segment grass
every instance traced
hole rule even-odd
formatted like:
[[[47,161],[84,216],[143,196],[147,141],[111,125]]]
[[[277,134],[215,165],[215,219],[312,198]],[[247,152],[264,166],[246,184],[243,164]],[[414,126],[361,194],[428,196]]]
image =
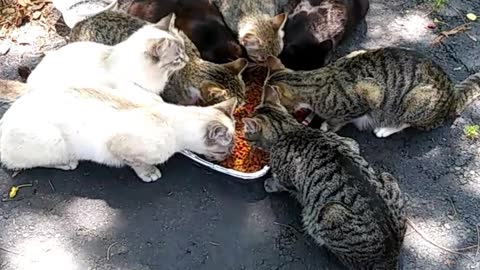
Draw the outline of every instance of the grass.
[[[480,135],[480,126],[478,125],[466,125],[464,128],[464,133],[467,138],[472,139],[477,139]]]
[[[443,8],[445,5],[447,1],[448,0],[431,0],[432,2],[433,8],[438,10],[439,9]]]

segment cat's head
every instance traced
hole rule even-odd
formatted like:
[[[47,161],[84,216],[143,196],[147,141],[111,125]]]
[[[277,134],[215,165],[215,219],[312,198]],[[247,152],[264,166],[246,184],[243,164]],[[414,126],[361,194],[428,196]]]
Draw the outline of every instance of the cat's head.
[[[300,125],[281,103],[279,94],[275,88],[267,85],[264,89],[261,102],[259,106],[258,105],[250,118],[243,118],[245,139],[252,145],[256,147],[268,150],[275,141],[283,134]]]
[[[218,104],[207,107],[198,107],[200,111],[196,116],[196,123],[200,126],[200,130],[198,134],[202,134],[202,142],[191,147],[192,151],[202,155],[211,160],[220,161],[226,159],[231,153],[234,147],[235,131],[235,120],[233,114],[236,108],[237,101],[234,97]],[[187,136],[191,136],[191,134],[187,134]],[[192,132],[196,132],[194,129]]]
[[[245,84],[242,78],[242,74],[249,62],[245,59],[241,58],[224,64],[216,64],[209,62],[203,61],[199,70],[200,72],[196,73],[199,78],[195,78],[198,82],[199,88],[201,95],[201,105],[209,105],[218,103],[229,99],[233,97],[237,98],[240,103],[245,102]]]
[[[257,63],[261,63],[265,62],[268,56],[271,55],[278,56],[283,48],[283,43],[284,31],[283,29],[288,17],[286,13],[282,13],[273,17],[262,16],[252,17],[249,22],[245,23],[239,31],[239,38],[240,44],[244,46],[249,57]]]
[[[175,16],[171,14],[156,24],[148,24],[139,29],[133,34],[121,45],[130,54],[125,56],[134,65],[136,60],[142,64],[142,71],[151,74],[166,74],[170,75],[174,72],[183,68],[190,59],[186,54],[184,41],[174,27]],[[135,53],[140,54],[135,58]]]
[[[285,46],[279,56],[283,64],[290,69],[297,70],[311,70],[320,68],[328,64],[331,58],[332,54],[333,43],[331,40],[327,40],[320,43],[316,41],[306,40],[302,40],[306,42],[285,43]]]

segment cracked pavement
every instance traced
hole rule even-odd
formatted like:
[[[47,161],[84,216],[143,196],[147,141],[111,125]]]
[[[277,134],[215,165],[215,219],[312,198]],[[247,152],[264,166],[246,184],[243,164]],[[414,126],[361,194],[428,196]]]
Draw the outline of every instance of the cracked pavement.
[[[139,181],[130,169],[111,169],[90,163],[82,163],[76,171],[68,172],[46,169],[35,169],[23,172],[12,179],[11,173],[0,169],[0,194],[6,196],[11,185],[32,182],[35,187],[21,189],[17,200],[0,203],[0,270],[35,269],[97,269],[160,270],[181,269],[235,270],[246,269],[264,270],[271,269],[343,269],[325,249],[318,246],[300,230],[299,208],[295,201],[286,195],[267,195],[263,190],[263,183],[259,180],[245,183],[202,168],[179,154],[161,166],[165,178],[155,183],[146,184]],[[480,124],[480,101],[476,101],[453,123],[429,132],[410,130],[386,139],[378,139],[368,132],[360,132],[349,126],[340,133],[358,140],[362,153],[377,171],[388,171],[395,175],[408,200],[407,209],[408,217],[429,240],[451,249],[471,248],[455,255],[433,245],[409,227],[405,240],[402,258],[404,269],[426,269],[439,270],[462,269],[480,269],[480,255],[476,254],[477,228],[480,223],[480,141],[466,138],[463,131],[465,124]],[[358,30],[355,36],[343,44],[337,52],[338,56],[355,49],[394,45],[418,49],[431,57],[444,68],[456,83],[475,72],[480,72],[480,22],[472,23],[468,32],[446,38],[443,43],[432,48],[430,44],[438,33],[464,23],[465,13],[472,12],[480,16],[480,2],[467,0],[450,0],[445,8],[432,13],[430,1],[401,0],[395,1],[372,0],[366,24]],[[11,45],[10,51],[0,58],[0,78],[18,79],[17,68],[21,65],[35,67],[41,52],[65,43],[57,33],[48,34],[39,26],[29,24],[15,31],[16,41],[3,40]],[[425,27],[434,17],[445,23],[434,30]],[[57,27],[61,34],[65,31]]]

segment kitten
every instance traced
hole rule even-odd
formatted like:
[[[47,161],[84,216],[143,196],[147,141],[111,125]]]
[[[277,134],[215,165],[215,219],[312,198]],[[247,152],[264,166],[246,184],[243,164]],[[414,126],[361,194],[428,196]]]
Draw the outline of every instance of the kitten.
[[[278,56],[283,48],[284,26],[288,16],[284,13],[277,15],[277,11],[276,0],[212,0],[217,6],[221,12],[228,26],[233,30],[237,32],[240,44],[244,46],[249,57],[257,63],[263,63],[269,55]]]
[[[217,7],[209,0],[135,0],[128,9],[129,14],[150,22],[156,22],[171,12],[175,12],[177,18],[175,26],[184,32],[193,42],[199,50],[202,58],[209,61],[217,63],[225,63],[247,55],[244,50],[239,44],[235,35],[226,25]]]
[[[283,64],[290,69],[299,70],[310,70],[322,67],[329,62],[332,52],[345,37],[346,35],[351,34],[356,26],[365,16],[369,8],[369,4],[368,0],[302,0],[296,7],[293,12],[289,17],[284,29],[285,33],[283,50],[279,57]]]
[[[336,131],[340,129],[346,124],[352,122],[360,129],[373,129],[377,137],[387,137],[408,127],[413,127],[424,130],[432,129],[439,126],[445,121],[458,115],[474,99],[480,95],[480,73],[474,74],[458,85],[454,85],[445,72],[434,62],[417,52],[400,48],[388,47],[374,50],[354,52],[323,68],[311,71],[294,71],[285,69],[279,60],[273,57],[267,59],[271,74],[266,83],[275,86],[281,94],[282,103],[291,111],[305,106],[310,108],[322,118],[326,120],[322,125],[322,129]]]
[[[145,182],[155,181],[161,177],[161,171],[154,166],[164,162],[177,152],[184,150],[189,150],[218,161],[225,159],[231,152],[234,142],[234,122],[233,113],[237,100],[232,99],[210,107],[180,106],[159,102],[149,104],[133,103],[129,100],[115,94],[111,91],[97,88],[61,88],[56,90],[32,91],[19,98],[4,115],[0,123],[0,144],[1,162],[9,169],[25,169],[37,167],[48,167],[66,170],[76,169],[79,161],[86,160],[117,167],[128,165]]]
[[[163,91],[169,77],[173,72],[183,68],[188,60],[184,47],[184,41],[173,27],[174,17],[173,15],[166,18],[156,25],[146,25],[136,31],[126,40],[114,46],[109,46],[93,42],[77,42],[71,43],[55,51],[47,53],[40,63],[32,72],[27,81],[28,87],[46,88],[54,83],[65,86],[80,87],[105,87],[143,90],[159,94]]]
[[[406,223],[404,207],[404,198],[394,177],[388,173],[376,174],[359,152],[358,144],[354,140],[338,136],[334,133],[308,128],[297,122],[280,103],[279,97],[273,88],[266,86],[261,105],[256,108],[252,118],[244,118],[246,139],[253,145],[264,149],[270,152],[270,164],[273,177],[266,180],[264,186],[268,193],[287,191],[294,195],[303,207],[302,220],[305,230],[319,245],[324,245],[336,255],[349,269],[397,269],[398,258],[406,230]]]
[[[245,98],[245,85],[240,74],[245,70],[247,64],[246,60],[241,58],[224,64],[218,64],[201,59],[200,53],[194,43],[180,30],[179,35],[183,40],[186,53],[189,59],[184,68],[173,73],[166,85],[162,96],[168,103],[187,105],[211,105],[228,99],[232,97],[237,97],[242,102]],[[132,28],[136,31],[138,19],[131,16],[120,13],[109,12],[92,17],[88,20],[92,23],[84,24],[83,32],[76,37],[82,37],[82,40],[115,45],[128,38]],[[112,31],[104,31],[104,25],[103,21],[112,28]]]

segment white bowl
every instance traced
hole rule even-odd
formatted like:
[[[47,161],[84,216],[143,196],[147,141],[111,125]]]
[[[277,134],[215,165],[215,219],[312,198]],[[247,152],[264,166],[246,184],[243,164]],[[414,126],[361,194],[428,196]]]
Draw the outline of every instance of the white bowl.
[[[87,18],[95,15],[104,11],[116,9],[118,6],[118,0],[52,0],[53,4],[61,13],[67,26],[71,28],[77,23]]]

